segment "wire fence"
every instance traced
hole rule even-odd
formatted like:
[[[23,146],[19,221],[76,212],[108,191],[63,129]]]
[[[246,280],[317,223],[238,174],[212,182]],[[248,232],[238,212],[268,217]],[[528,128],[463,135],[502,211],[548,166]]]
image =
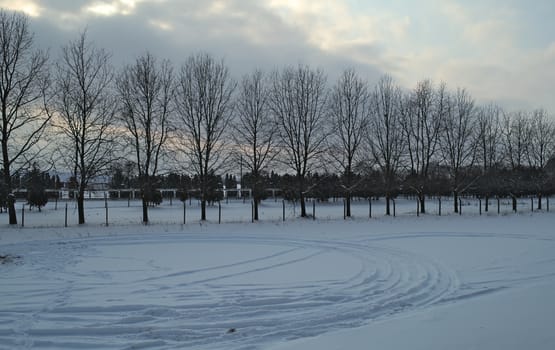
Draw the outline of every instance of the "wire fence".
[[[487,207],[485,199],[469,198],[459,198],[459,213],[454,213],[453,197],[426,198],[424,214],[416,198],[398,198],[390,202],[390,217],[407,216],[485,215],[489,216],[514,214],[512,198],[490,198]],[[343,199],[332,199],[326,201],[306,200],[306,210],[309,220],[371,220],[386,216],[386,199],[355,199],[351,202],[351,218],[346,217],[345,203]],[[142,204],[140,200],[87,199],[85,203],[86,226],[111,225],[117,226],[142,224]],[[40,212],[37,208],[31,208],[24,202],[17,203],[18,225],[30,228],[37,227],[78,227],[77,203],[73,200],[50,201]],[[200,224],[200,201],[192,199],[184,202],[174,199],[166,199],[160,205],[148,207],[149,225]],[[207,223],[247,223],[254,222],[252,201],[248,199],[230,199],[207,204]],[[259,222],[271,222],[300,220],[301,211],[300,203],[274,198],[262,201],[259,205]],[[542,197],[540,207],[538,198],[517,198],[516,213],[531,213],[541,211],[545,212],[550,210],[550,197]],[[0,220],[7,222],[7,213],[1,213]]]

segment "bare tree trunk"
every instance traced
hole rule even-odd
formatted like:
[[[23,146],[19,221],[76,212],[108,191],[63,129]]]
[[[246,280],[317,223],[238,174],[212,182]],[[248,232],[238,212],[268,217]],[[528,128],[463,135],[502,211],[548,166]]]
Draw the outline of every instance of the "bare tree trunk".
[[[385,195],[386,201],[386,215],[389,216],[391,215],[390,206],[390,204],[391,198],[389,193],[386,193],[386,197]]]
[[[79,187],[77,199],[78,215],[78,224],[80,225],[85,223],[84,201],[84,194],[85,190],[83,185],[82,187],[81,184]]]
[[[485,212],[488,212],[489,208],[489,195],[486,195],[485,198]]]
[[[351,217],[351,194],[348,192],[346,195],[346,217]]]
[[[459,196],[458,194],[458,190],[454,190],[453,192],[454,202],[454,213],[458,213],[459,211],[459,205],[458,200]]]
[[[301,217],[307,217],[306,208],[305,197],[303,191],[301,191],[300,194],[301,213]]]
[[[148,210],[148,202],[147,197],[146,199],[143,193],[142,200],[142,222],[145,226],[146,225],[149,223]]]
[[[420,213],[424,214],[426,213],[425,204],[425,195],[421,190],[418,195],[419,199],[420,207]]]
[[[201,219],[202,221],[206,221],[207,218],[206,213],[206,201],[205,199],[201,199]]]
[[[538,210],[542,210],[542,193],[538,193],[538,203],[537,208]]]
[[[259,220],[259,209],[258,211],[259,203],[259,199],[255,197],[254,200],[254,220],[257,221]]]
[[[9,224],[12,225],[17,225],[17,216],[15,206],[15,197],[12,196],[8,201],[8,206],[9,220]]]

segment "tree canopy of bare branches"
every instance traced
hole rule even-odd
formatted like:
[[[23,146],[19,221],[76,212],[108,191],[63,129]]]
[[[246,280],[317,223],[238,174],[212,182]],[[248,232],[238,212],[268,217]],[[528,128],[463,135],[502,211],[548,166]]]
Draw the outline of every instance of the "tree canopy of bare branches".
[[[402,119],[402,115],[400,111],[401,91],[390,76],[384,76],[378,82],[371,96],[371,116],[367,136],[367,145],[369,149],[372,160],[378,166],[382,173],[386,200],[386,215],[390,215],[390,202],[395,181],[402,163],[402,158],[405,152],[405,144],[403,136]]]
[[[539,109],[534,111],[530,121],[529,144],[528,142],[527,152],[528,162],[529,166],[539,169],[543,169],[548,161],[555,153],[555,122],[549,118],[546,111],[542,109]]]
[[[111,56],[104,50],[87,41],[86,32],[82,32],[79,37],[63,48],[61,59],[57,65],[57,71],[54,103],[52,109],[54,125],[62,134],[59,144],[62,157],[68,166],[72,167],[77,186],[78,224],[85,224],[84,199],[85,191],[91,179],[105,172],[113,159],[115,146],[113,125],[115,110],[115,103],[112,87],[114,73],[109,61]]]
[[[328,140],[328,149],[331,157],[339,167],[342,174],[342,183],[345,195],[345,217],[351,217],[351,193],[358,184],[353,177],[356,163],[362,161],[362,146],[369,122],[370,112],[370,96],[366,82],[359,77],[354,70],[350,69],[344,71],[332,89],[329,100],[329,109],[332,132]]]
[[[201,220],[206,220],[206,204],[210,177],[224,166],[231,156],[227,146],[228,140],[224,136],[228,129],[229,122],[233,116],[233,93],[237,84],[230,78],[228,69],[223,61],[217,61],[211,56],[207,54],[198,54],[188,58],[181,68],[177,84],[176,95],[176,107],[177,113],[175,123],[176,138],[175,146],[185,157],[189,162],[188,164],[198,177],[200,184],[201,208]]]
[[[458,213],[459,209],[458,202],[458,198],[464,178],[463,169],[474,164],[476,153],[476,138],[474,134],[476,123],[475,103],[466,90],[460,88],[450,97],[446,115],[443,120],[442,137],[442,149],[443,157],[450,173],[450,177],[454,199],[454,212]]]
[[[169,62],[165,60],[159,64],[153,54],[147,53],[136,59],[135,64],[125,66],[117,80],[117,88],[120,101],[120,111],[119,116],[127,133],[128,144],[132,148],[138,173],[141,188],[142,208],[142,221],[145,225],[149,222],[148,213],[148,203],[153,200],[155,190],[152,181],[159,171],[159,163],[162,157],[169,136],[172,108],[172,101],[174,94],[173,70]]]
[[[0,130],[0,144],[2,155],[2,178],[9,194],[13,189],[12,176],[15,171],[31,164],[38,153],[37,146],[49,122],[49,118],[44,109],[47,89],[49,84],[48,59],[47,55],[43,52],[33,49],[34,34],[30,31],[28,18],[24,14],[8,12],[0,8],[0,111],[1,115]],[[9,224],[17,224],[14,200],[10,200],[8,204]]]
[[[530,127],[529,119],[524,112],[514,112],[512,113],[505,114],[502,124],[502,130],[504,141],[503,143],[504,147],[504,154],[509,165],[513,170],[522,168],[525,164],[527,151],[530,137]]]
[[[270,112],[269,107],[269,90],[267,82],[262,72],[257,70],[251,74],[244,77],[241,83],[236,105],[236,113],[237,117],[233,129],[233,137],[241,155],[246,161],[245,163],[253,178],[254,220],[259,220],[258,209],[259,203],[263,189],[260,182],[262,173],[275,158],[278,153],[276,146],[276,126],[275,121]]]
[[[307,217],[305,198],[305,176],[314,167],[318,157],[322,155],[325,150],[325,140],[329,133],[325,110],[327,95],[325,74],[320,70],[314,70],[307,66],[300,65],[296,68],[290,67],[273,73],[270,103],[270,107],[279,127],[279,146],[283,153],[282,161],[295,172],[297,179],[297,191],[301,206],[301,217]]]
[[[445,84],[440,84],[436,89],[430,80],[425,80],[418,83],[415,89],[407,96],[402,101],[402,124],[406,142],[406,150],[410,163],[411,188],[417,193],[419,200],[420,211],[425,214],[425,195],[427,191],[426,186],[430,184],[429,173],[430,165],[438,159],[435,159],[438,148],[442,122],[445,114],[447,94]]]

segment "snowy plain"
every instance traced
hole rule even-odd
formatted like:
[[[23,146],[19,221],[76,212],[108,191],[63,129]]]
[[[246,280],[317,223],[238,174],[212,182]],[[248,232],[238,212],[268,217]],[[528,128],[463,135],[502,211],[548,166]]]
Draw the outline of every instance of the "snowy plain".
[[[428,214],[417,217],[414,200],[398,200],[396,217],[383,216],[383,201],[372,202],[373,217],[369,220],[369,204],[364,201],[354,202],[354,219],[343,220],[342,202],[316,205],[316,220],[296,218],[299,209],[287,204],[285,222],[281,201],[266,200],[261,207],[261,222],[250,223],[250,202],[222,202],[222,225],[218,224],[218,207],[210,207],[208,223],[199,223],[197,203],[187,203],[185,226],[182,203],[165,204],[151,210],[152,225],[139,225],[139,202],[109,201],[109,224],[106,228],[104,201],[87,201],[87,225],[76,226],[73,203],[69,203],[69,227],[64,227],[64,203],[50,204],[41,212],[25,212],[25,228],[7,227],[5,214],[0,214],[0,254],[13,257],[0,265],[0,349],[435,349],[555,349],[555,327],[555,212],[531,211],[530,201],[521,200],[518,213],[513,214],[504,202],[499,216],[494,202],[489,213],[479,216],[476,200],[465,200],[462,216],[452,214],[451,203],[445,199],[442,216],[438,216],[438,202],[428,201]]]

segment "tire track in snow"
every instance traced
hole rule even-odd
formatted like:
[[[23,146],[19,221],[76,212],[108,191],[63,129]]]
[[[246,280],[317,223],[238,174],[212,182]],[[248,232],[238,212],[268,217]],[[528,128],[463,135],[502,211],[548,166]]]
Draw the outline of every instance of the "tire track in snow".
[[[376,244],[346,241],[228,235],[163,235],[150,238],[120,237],[87,240],[61,245],[54,243],[20,247],[35,252],[20,268],[14,267],[4,283],[12,285],[11,292],[3,294],[5,306],[0,311],[0,341],[10,348],[68,348],[123,349],[136,347],[177,349],[193,347],[203,347],[227,349],[259,348],[277,340],[311,336],[342,328],[360,326],[370,321],[405,311],[423,308],[447,299],[459,287],[456,275],[444,266],[424,257]],[[261,246],[270,247],[271,253],[253,258],[242,258],[230,263],[201,268],[183,269],[169,274],[153,256],[135,256],[131,259],[115,259],[121,271],[135,271],[140,262],[152,269],[147,277],[118,279],[113,271],[73,269],[79,262],[86,263],[92,258],[108,260],[113,259],[104,252],[103,247],[149,246],[152,242],[186,247],[240,245],[254,249]],[[340,273],[319,272],[317,277],[305,280],[288,279],[287,274],[311,265],[330,264],[329,259],[337,261]],[[40,274],[50,273],[47,279],[52,282],[43,286],[48,296],[40,295],[29,279],[40,280]],[[230,328],[238,329],[235,334],[224,334]],[[18,330],[9,326],[19,319]],[[269,276],[282,276],[274,282]]]

